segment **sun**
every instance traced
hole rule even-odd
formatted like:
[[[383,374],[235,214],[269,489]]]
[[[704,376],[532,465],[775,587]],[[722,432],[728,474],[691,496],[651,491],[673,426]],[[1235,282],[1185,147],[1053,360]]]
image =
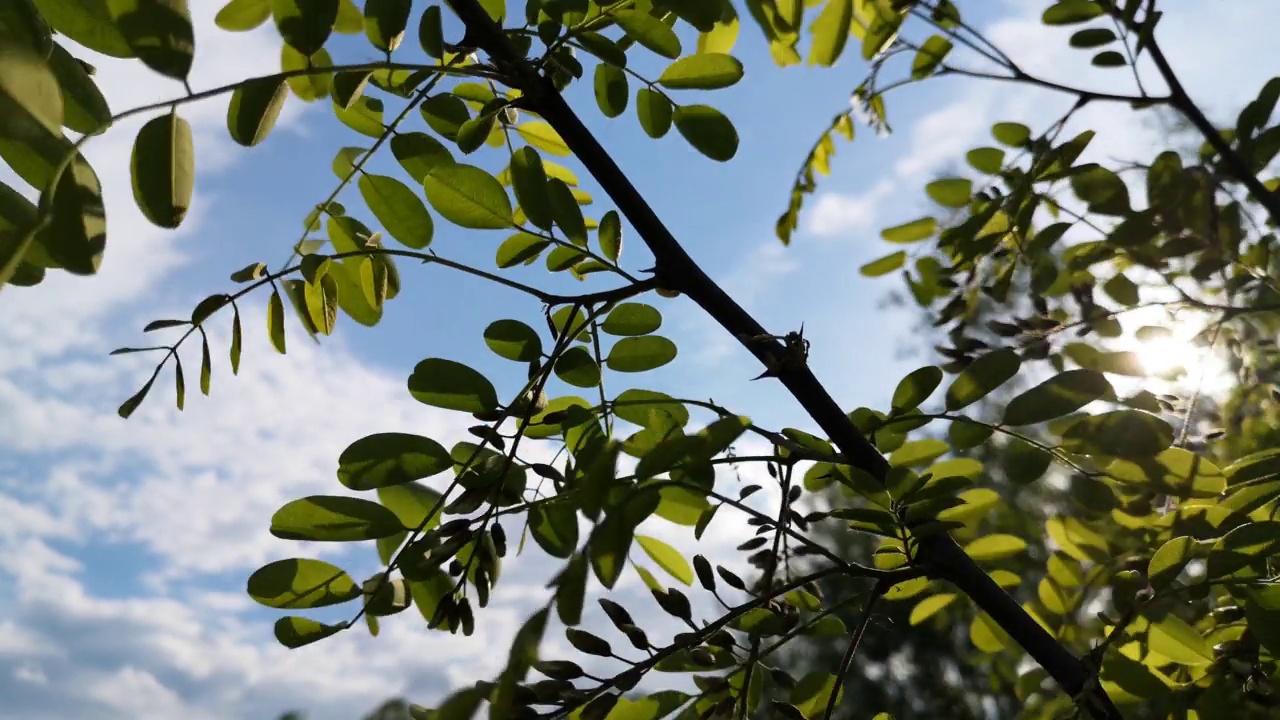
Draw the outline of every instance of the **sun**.
[[[1199,386],[1200,391],[1212,393],[1225,389],[1233,382],[1229,369],[1222,355],[1211,348],[1193,341],[1196,334],[1194,327],[1187,330],[1173,330],[1168,334],[1136,340],[1132,349],[1137,356],[1149,378],[1166,382],[1174,386]]]

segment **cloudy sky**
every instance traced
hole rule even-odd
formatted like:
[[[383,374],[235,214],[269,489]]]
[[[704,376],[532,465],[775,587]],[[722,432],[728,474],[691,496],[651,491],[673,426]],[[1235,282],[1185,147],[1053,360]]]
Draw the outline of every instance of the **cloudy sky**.
[[[213,397],[202,398],[189,386],[186,412],[174,410],[168,371],[134,419],[121,421],[114,410],[151,372],[145,356],[106,357],[112,348],[143,343],[142,324],[159,317],[186,317],[199,298],[228,288],[227,274],[252,261],[278,265],[301,232],[303,215],[336,185],[329,164],[337,148],[369,142],[334,121],[327,102],[306,105],[293,98],[267,143],[247,151],[226,138],[224,98],[183,107],[195,130],[199,170],[194,207],[180,230],[167,233],[147,224],[134,205],[127,176],[132,137],[143,120],[121,123],[86,150],[106,187],[110,239],[101,274],[89,279],[54,275],[35,289],[7,288],[0,310],[0,718],[271,718],[295,708],[318,720],[353,718],[391,695],[428,703],[451,687],[500,670],[509,636],[542,597],[542,585],[557,566],[533,547],[509,561],[501,585],[472,638],[427,632],[413,610],[389,621],[378,639],[356,630],[298,651],[285,651],[270,636],[275,613],[256,606],[243,591],[246,575],[270,560],[304,554],[339,562],[360,576],[376,569],[372,548],[300,547],[267,534],[270,515],[291,498],[342,490],[333,476],[338,454],[352,441],[375,431],[415,432],[449,444],[462,438],[469,418],[418,404],[407,395],[404,382],[417,359],[443,357],[470,363],[511,389],[524,371],[487,353],[479,332],[492,320],[512,316],[537,325],[537,304],[448,271],[400,263],[406,287],[374,330],[343,320],[334,336],[312,346],[294,324],[286,357],[266,344],[264,296],[242,303],[246,339],[241,374],[233,379],[225,362],[229,319],[213,320]],[[675,133],[656,143],[644,136],[631,114],[610,122],[599,117],[586,86],[572,91],[585,119],[692,254],[778,334],[805,324],[815,371],[846,406],[884,405],[897,378],[921,362],[896,353],[910,338],[912,318],[877,307],[894,283],[860,280],[857,267],[887,252],[878,229],[917,217],[925,206],[920,189],[934,171],[961,162],[964,150],[988,143],[992,122],[1017,119],[1039,127],[1065,109],[1070,99],[998,83],[942,79],[889,97],[893,136],[878,139],[866,127],[840,154],[790,248],[780,247],[772,228],[799,160],[866,70],[851,52],[836,70],[775,69],[751,26],[745,27],[738,54],[747,66],[747,82],[707,98],[733,118],[743,141],[737,159],[723,166],[696,155]],[[1268,1],[1203,2],[1169,1],[1160,39],[1186,84],[1213,117],[1230,119],[1268,77],[1277,74]],[[749,383],[758,365],[685,301],[657,301],[681,357],[641,382],[673,394],[716,399],[770,427],[808,426],[792,401],[770,382]],[[1130,91],[1129,74],[1088,68],[1087,56],[1066,48],[1066,32],[1044,29],[1034,19],[1043,3],[981,4],[975,22],[1027,69],[1080,86]],[[212,28],[218,2],[193,3],[199,36],[192,85],[199,90],[275,70],[280,42],[272,27],[236,36]],[[1098,105],[1076,119],[1099,130],[1091,159],[1147,158],[1157,133],[1124,107]],[[180,94],[180,87],[132,64],[77,50],[99,67],[99,81],[115,112]],[[462,231],[438,219],[434,250],[488,268],[501,233]],[[745,537],[740,519],[713,527],[708,554],[720,555]],[[359,37],[340,39],[334,54],[351,62],[373,58]],[[655,520],[645,531],[675,542],[692,542],[689,530]],[[623,256],[633,271],[650,265],[639,240],[629,236]],[[579,172],[599,209],[605,197]],[[635,381],[610,377],[611,393]],[[627,592],[645,603],[632,575]],[[198,357],[187,353],[191,387]],[[497,170],[493,155],[474,161]],[[382,158],[375,171],[397,172]]]

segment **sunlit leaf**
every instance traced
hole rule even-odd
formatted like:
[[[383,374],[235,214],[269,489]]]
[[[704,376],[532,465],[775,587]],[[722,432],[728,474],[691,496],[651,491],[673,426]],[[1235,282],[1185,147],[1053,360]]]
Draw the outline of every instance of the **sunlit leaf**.
[[[276,561],[259,568],[248,578],[247,593],[258,603],[275,608],[317,608],[347,602],[361,596],[361,590],[347,573],[334,565],[319,560],[294,558]]]

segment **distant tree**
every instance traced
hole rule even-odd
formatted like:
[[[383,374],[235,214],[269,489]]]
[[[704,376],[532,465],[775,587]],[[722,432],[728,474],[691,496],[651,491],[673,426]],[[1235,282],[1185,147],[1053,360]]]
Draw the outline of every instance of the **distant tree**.
[[[263,143],[287,99],[330,100],[337,119],[373,144],[337,152],[338,187],[311,212],[289,262],[274,270],[259,262],[232,274],[238,289],[201,300],[188,319],[155,321],[145,330],[177,333],[159,352],[156,371],[119,411],[129,417],[171,366],[179,409],[187,392],[179,347],[201,342],[199,389],[210,391],[209,324],[230,314],[232,370],[240,361],[241,298],[268,292],[267,335],[285,352],[285,296],[310,336],[330,335],[340,315],[373,326],[404,283],[396,258],[460,271],[526,294],[545,309],[546,330],[505,318],[483,329],[490,350],[527,368],[527,382],[500,384],[456,359],[426,358],[413,369],[407,388],[420,402],[475,416],[474,439],[447,449],[430,437],[384,432],[355,440],[341,455],[337,476],[348,494],[300,498],[277,511],[270,532],[304,541],[374,541],[384,569],[364,582],[320,559],[282,558],[252,573],[247,591],[259,604],[294,612],[354,602],[351,619],[336,623],[292,613],[277,620],[276,639],[296,648],[415,606],[432,629],[472,634],[512,547],[505,528],[519,521],[543,552],[565,562],[546,603],[519,628],[500,676],[408,708],[413,718],[466,719],[487,703],[489,718],[835,718],[850,678],[867,692],[870,666],[851,675],[867,635],[904,633],[876,619],[906,616],[933,631],[910,636],[912,677],[955,669],[955,681],[931,685],[928,712],[1054,718],[1068,715],[1223,718],[1274,717],[1280,626],[1277,420],[1278,265],[1273,256],[1280,198],[1269,168],[1280,149],[1280,128],[1272,124],[1280,79],[1269,81],[1226,129],[1214,125],[1186,92],[1163,53],[1157,0],[1059,0],[1045,6],[1043,24],[1072,30],[1067,42],[1122,78],[1113,91],[1078,88],[1031,74],[963,19],[961,3],[888,0],[620,0],[532,0],[515,12],[500,0],[451,0],[416,11],[408,0],[231,0],[215,20],[224,31],[247,31],[272,19],[283,41],[282,71],[112,114],[91,76],[63,42],[138,61],[185,83],[195,49],[186,0],[13,0],[0,9],[0,157],[41,199],[0,187],[0,283],[30,287],[52,270],[94,274],[107,244],[100,180],[77,150],[122,117],[155,112],[136,137],[133,194],[145,216],[160,227],[178,227],[192,199],[194,148],[182,105],[229,92],[228,133],[243,146]],[[769,333],[691,259],[561,93],[590,71],[599,110],[612,119],[633,104],[647,136],[676,132],[708,159],[732,160],[740,140],[727,116],[676,91],[721,89],[741,81],[744,66],[730,54],[742,24],[763,31],[775,63],[829,66],[855,46],[873,69],[803,163],[776,231],[787,244],[840,136],[853,139],[856,118],[887,131],[885,95],[906,84],[955,75],[1034,85],[1089,103],[1165,106],[1185,118],[1206,143],[1193,157],[1170,149],[1129,164],[1078,162],[1095,134],[999,122],[991,144],[965,154],[970,171],[929,182],[924,193],[943,209],[882,231],[895,250],[861,269],[869,277],[907,269],[908,292],[946,328],[945,363],[910,372],[884,409],[840,408],[807,366],[808,338],[798,331]],[[751,352],[809,414],[814,427],[772,429],[704,399],[605,385],[602,378],[653,371],[677,357],[647,296],[684,296]],[[1126,349],[1120,317],[1140,307],[1161,307],[1203,327],[1198,340],[1226,354],[1238,385],[1219,406],[1124,386],[1122,377],[1156,382]],[[579,627],[589,581],[613,590],[636,546],[676,580],[705,590],[724,610],[704,616],[685,595],[633,562],[660,609],[688,630],[660,638],[651,613],[636,616],[606,596],[597,598],[617,631],[612,641]],[[696,541],[716,514],[738,512],[758,531],[739,547],[760,574],[751,581],[635,530],[653,514],[690,528]],[[510,233],[486,270],[431,252],[432,213],[459,227]],[[801,635],[840,636],[839,662],[795,678],[775,654]],[[777,506],[757,510],[747,495],[716,481],[718,467],[763,462],[780,491]],[[549,158],[572,155],[617,207],[589,220],[575,173]],[[325,47],[333,33],[365,33],[378,60],[337,63]],[[508,271],[541,258],[554,278],[617,278],[587,291],[566,279],[555,289]],[[828,548],[827,524],[871,536],[859,563]],[[577,653],[572,661],[539,654],[553,611]],[[692,684],[622,698],[653,671],[692,674]],[[855,711],[917,713],[900,686]],[[649,252],[637,270],[621,265],[623,219]],[[1120,87],[1139,60],[1154,66],[1165,90]],[[413,184],[364,169],[385,144]],[[337,198],[352,181],[381,231],[376,232]],[[556,465],[533,462],[519,451],[540,440],[560,446]],[[507,165],[497,176],[463,159],[486,146]],[[746,433],[770,441],[769,453],[747,457],[736,446]],[[654,55],[672,61],[653,79],[635,68]],[[643,655],[626,661],[613,650],[623,637]],[[1154,324],[1136,334],[1152,342],[1168,329]],[[403,40],[414,26],[421,54]],[[448,473],[438,489],[420,481]]]

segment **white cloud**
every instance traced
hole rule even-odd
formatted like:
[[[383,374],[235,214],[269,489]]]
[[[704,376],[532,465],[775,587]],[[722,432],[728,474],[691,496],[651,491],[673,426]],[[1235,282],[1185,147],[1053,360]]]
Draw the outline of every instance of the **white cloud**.
[[[866,192],[857,194],[844,194],[832,192],[818,193],[810,208],[805,211],[805,230],[816,237],[830,237],[855,233],[871,228],[879,219],[883,202],[894,190],[897,183],[887,178],[879,181]]]

